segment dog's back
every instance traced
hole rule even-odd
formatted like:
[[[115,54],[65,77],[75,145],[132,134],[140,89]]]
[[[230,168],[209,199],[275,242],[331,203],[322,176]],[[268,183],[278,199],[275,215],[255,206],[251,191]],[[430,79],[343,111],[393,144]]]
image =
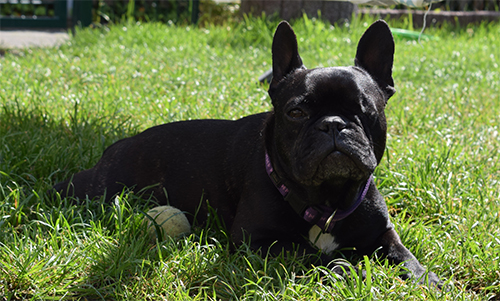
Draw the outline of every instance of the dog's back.
[[[249,160],[233,160],[231,154],[241,153],[238,149],[253,149],[248,145],[253,144],[256,152],[259,148],[257,141],[262,140],[264,124],[268,114],[263,113],[246,117],[236,121],[224,120],[196,120],[176,122],[153,127],[133,137],[122,139],[107,148],[99,162],[92,168],[78,173],[68,180],[55,185],[54,190],[60,193],[61,197],[72,196],[80,199],[97,197],[105,195],[107,200],[122,192],[124,188],[130,188],[136,193],[140,193],[146,198],[153,197],[160,205],[169,204],[189,212],[194,212],[201,199],[210,199],[211,205],[221,208],[232,207],[230,203],[234,192],[232,187],[240,186],[233,181],[244,181],[244,174],[233,174],[245,170],[244,166]],[[234,182],[221,183],[220,179],[229,179]],[[253,155],[247,151],[249,157]]]

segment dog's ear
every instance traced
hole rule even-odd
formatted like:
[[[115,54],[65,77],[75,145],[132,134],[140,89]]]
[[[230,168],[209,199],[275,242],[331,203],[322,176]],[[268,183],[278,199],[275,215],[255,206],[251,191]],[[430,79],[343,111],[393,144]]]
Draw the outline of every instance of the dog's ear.
[[[395,47],[393,37],[388,25],[385,21],[380,20],[375,22],[368,28],[359,41],[355,61],[355,65],[364,69],[375,79],[380,86],[387,94],[388,98],[395,94],[394,83],[392,76],[392,72],[394,52]]]
[[[273,77],[270,86],[270,90],[276,87],[277,85],[282,79],[295,70],[300,68],[304,68],[302,61],[299,55],[296,36],[292,28],[288,22],[282,21],[277,28],[273,39],[272,48],[273,72]]]

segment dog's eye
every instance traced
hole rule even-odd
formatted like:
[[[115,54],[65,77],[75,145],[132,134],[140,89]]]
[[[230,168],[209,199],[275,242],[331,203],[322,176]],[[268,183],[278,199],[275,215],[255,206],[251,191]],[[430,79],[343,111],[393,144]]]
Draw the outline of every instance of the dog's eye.
[[[303,110],[296,108],[289,110],[287,114],[290,118],[297,119],[306,118],[307,116],[307,115]]]

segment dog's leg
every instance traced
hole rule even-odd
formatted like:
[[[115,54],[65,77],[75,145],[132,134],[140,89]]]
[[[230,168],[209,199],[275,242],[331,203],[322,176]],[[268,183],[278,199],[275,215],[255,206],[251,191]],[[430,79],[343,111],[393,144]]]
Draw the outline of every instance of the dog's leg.
[[[405,268],[408,269],[408,273],[401,275],[401,278],[406,279],[411,278],[422,284],[425,284],[426,274],[426,270],[415,257],[402,243],[398,235],[394,229],[390,229],[380,236],[376,243],[380,246],[382,246],[381,253],[391,262],[397,265],[402,263]],[[442,283],[436,274],[429,272],[427,273],[428,284],[436,286],[440,288],[442,287]]]
[[[300,261],[307,266],[324,266],[329,268],[336,274],[343,278],[347,278],[351,276],[353,271],[356,275],[360,273],[356,266],[352,266],[349,262],[336,260],[330,256],[313,247],[306,242],[296,243],[290,241],[252,240],[251,243],[251,248],[257,251],[264,257],[268,254],[275,256],[283,255],[287,258],[300,257]],[[361,276],[364,280],[366,276],[366,271],[361,271]]]

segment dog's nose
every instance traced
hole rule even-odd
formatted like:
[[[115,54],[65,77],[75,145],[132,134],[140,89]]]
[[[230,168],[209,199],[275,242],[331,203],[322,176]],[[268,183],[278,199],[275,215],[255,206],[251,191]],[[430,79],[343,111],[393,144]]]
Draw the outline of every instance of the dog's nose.
[[[346,128],[347,124],[347,123],[342,117],[338,116],[327,116],[318,122],[317,129],[321,131],[329,133],[330,132],[335,132],[333,131],[339,132]]]

